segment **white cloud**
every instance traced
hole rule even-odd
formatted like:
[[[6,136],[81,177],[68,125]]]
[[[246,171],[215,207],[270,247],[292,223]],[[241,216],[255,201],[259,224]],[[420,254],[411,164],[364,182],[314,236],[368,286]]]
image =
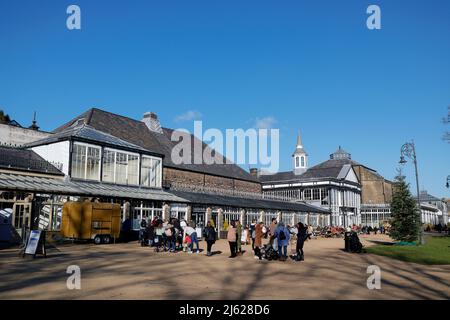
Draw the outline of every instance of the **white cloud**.
[[[253,127],[257,129],[272,129],[274,125],[278,122],[275,118],[271,116],[266,116],[268,117],[260,118],[256,118],[256,121],[255,119]]]
[[[177,116],[174,120],[176,122],[182,122],[196,120],[200,119],[202,116],[203,115],[199,112],[194,110],[190,110],[186,112]]]

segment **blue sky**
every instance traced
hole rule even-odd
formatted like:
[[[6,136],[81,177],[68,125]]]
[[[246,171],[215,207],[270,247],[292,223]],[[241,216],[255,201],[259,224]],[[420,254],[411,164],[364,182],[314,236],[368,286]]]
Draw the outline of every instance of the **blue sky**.
[[[340,145],[352,154],[354,159],[377,170],[388,179],[394,178],[401,144],[413,138],[416,142],[419,160],[420,186],[439,197],[450,196],[444,180],[450,173],[450,145],[441,140],[445,127],[441,122],[450,104],[450,1],[321,1],[214,0],[94,1],[21,1],[0,1],[0,107],[23,125],[29,125],[34,110],[38,111],[38,121],[42,129],[50,130],[93,106],[139,119],[144,111],[156,111],[166,127],[194,127],[185,119],[202,118],[205,128],[250,128],[259,120],[281,130],[281,170],[290,170],[297,132],[301,129],[311,165],[323,161]],[[371,4],[380,5],[382,12],[382,30],[371,31],[366,28],[366,8]],[[66,9],[72,3],[81,7],[82,30],[70,31],[66,28]],[[414,174],[409,164],[403,172],[410,178]]]

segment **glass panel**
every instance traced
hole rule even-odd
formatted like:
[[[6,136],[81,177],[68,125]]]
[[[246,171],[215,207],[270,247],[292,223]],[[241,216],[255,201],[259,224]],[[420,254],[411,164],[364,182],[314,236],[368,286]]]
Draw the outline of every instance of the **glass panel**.
[[[100,166],[100,149],[91,147],[88,147],[87,152],[86,178],[88,180],[98,180],[99,178]]]
[[[320,200],[320,189],[316,188],[317,189],[313,189],[313,200]]]
[[[75,178],[80,178],[85,179],[85,174],[86,152],[86,146],[75,144],[73,145],[72,162],[72,167],[71,176]]]
[[[118,184],[126,184],[127,182],[127,165],[128,167],[127,158],[127,154],[126,154],[118,152],[116,154],[116,177],[115,182]]]
[[[153,159],[152,173],[154,174],[154,183],[152,183],[152,186],[155,187],[161,187],[161,176],[160,172],[161,162],[159,159]]]
[[[312,196],[311,193],[311,189],[305,189],[304,192],[304,199],[307,200],[311,200]]]
[[[139,162],[139,156],[135,155],[128,155],[128,184],[133,185],[137,185],[138,183]]]
[[[150,185],[151,165],[151,158],[145,157],[142,158],[141,169],[141,185],[149,187]]]
[[[102,180],[106,182],[114,182],[114,173],[115,155],[115,151],[106,150],[104,151],[103,166],[103,176]]]

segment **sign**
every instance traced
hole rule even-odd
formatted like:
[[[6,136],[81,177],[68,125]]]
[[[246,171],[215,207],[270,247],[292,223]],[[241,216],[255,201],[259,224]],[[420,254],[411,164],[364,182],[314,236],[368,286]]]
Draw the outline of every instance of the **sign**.
[[[25,252],[25,254],[35,255],[37,250],[38,245],[40,240],[41,235],[41,231],[39,230],[31,230],[30,233],[27,244]]]
[[[25,249],[23,252],[23,256],[27,255],[26,254],[35,256],[38,253],[43,254],[45,258],[46,256],[45,241],[45,232],[44,232],[40,230],[31,230],[28,239]]]

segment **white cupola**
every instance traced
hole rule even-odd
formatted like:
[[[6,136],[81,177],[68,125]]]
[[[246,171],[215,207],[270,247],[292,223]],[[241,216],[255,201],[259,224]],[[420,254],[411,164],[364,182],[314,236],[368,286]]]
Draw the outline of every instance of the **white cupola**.
[[[304,149],[303,146],[302,142],[301,133],[299,133],[297,138],[297,142],[296,149],[293,154],[293,164],[294,172],[296,175],[300,175],[307,171],[308,167],[308,155]]]

